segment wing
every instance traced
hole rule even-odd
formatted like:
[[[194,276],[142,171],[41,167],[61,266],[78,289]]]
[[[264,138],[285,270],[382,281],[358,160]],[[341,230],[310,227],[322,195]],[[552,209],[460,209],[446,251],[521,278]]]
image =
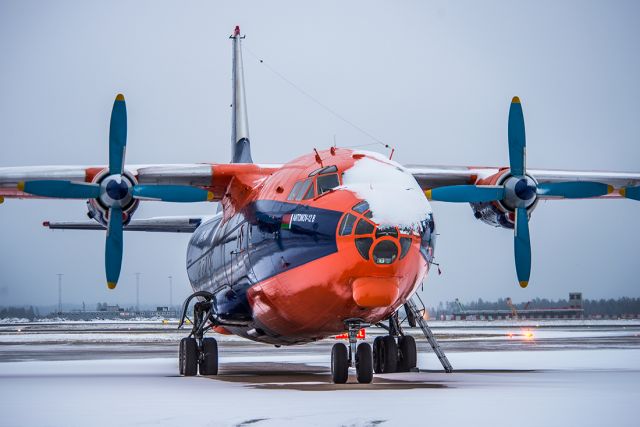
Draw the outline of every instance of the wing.
[[[447,186],[474,185],[495,185],[497,181],[491,178],[499,178],[504,174],[508,173],[509,168],[488,167],[408,165],[404,168],[415,177],[421,188],[425,191]],[[527,173],[533,177],[540,184],[556,184],[568,182],[598,182],[612,187],[615,191],[599,197],[612,198],[621,197],[620,191],[630,187],[640,186],[640,172],[594,171],[581,171],[538,169],[527,169]],[[543,194],[539,194],[540,199],[557,199],[562,197]]]
[[[252,185],[277,170],[281,165],[233,164],[158,164],[156,165],[135,165],[126,167],[124,171],[136,179],[138,184],[184,186],[190,186],[204,189],[210,191],[213,195],[212,201],[222,200],[228,186],[234,178],[247,184]],[[107,170],[106,166],[31,166],[27,167],[0,167],[0,197],[13,198],[38,198],[44,196],[27,193],[19,189],[20,183],[32,181],[54,181],[84,183],[91,183],[100,178],[103,171]],[[145,197],[146,200],[154,197]]]

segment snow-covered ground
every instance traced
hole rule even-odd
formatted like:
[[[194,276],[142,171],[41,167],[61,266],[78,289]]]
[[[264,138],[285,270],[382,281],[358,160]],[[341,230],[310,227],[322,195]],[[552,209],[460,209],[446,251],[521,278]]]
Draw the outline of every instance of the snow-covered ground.
[[[32,334],[29,342],[17,343],[16,335],[3,332],[0,353],[37,348],[42,357],[31,361],[12,361],[0,363],[0,426],[40,426],[189,425],[206,426],[249,425],[264,426],[301,425],[356,426],[391,425],[503,425],[640,426],[635,406],[640,398],[640,341],[637,324],[634,328],[570,328],[536,329],[533,336],[505,337],[506,328],[455,329],[459,335],[473,338],[470,345],[485,344],[482,339],[497,341],[491,351],[456,351],[447,353],[456,373],[444,374],[434,353],[423,351],[419,359],[420,373],[377,375],[373,384],[359,385],[352,376],[348,385],[330,384],[328,350],[333,341],[310,346],[275,349],[271,347],[229,340],[221,344],[221,374],[217,377],[178,377],[176,357],[148,357],[145,352],[150,343],[141,343],[137,352],[114,358],[109,352],[124,346],[119,340],[127,333],[118,331],[118,342],[104,342],[102,346],[79,342],[49,344],[44,334]],[[55,352],[63,355],[66,347],[77,347],[87,355],[73,360],[43,360]],[[574,339],[583,342],[582,348],[557,351],[563,341]],[[555,351],[547,351],[535,346],[537,340],[554,342]],[[513,340],[532,343],[532,347],[511,347]],[[132,333],[128,340],[134,342],[139,333]],[[607,345],[611,337],[616,345]],[[54,333],[64,336],[63,330]]]

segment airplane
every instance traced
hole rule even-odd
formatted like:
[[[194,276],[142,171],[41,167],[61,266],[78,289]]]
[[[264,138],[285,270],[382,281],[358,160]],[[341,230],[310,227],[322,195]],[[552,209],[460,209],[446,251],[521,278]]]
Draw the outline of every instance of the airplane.
[[[378,153],[331,146],[301,156],[284,164],[253,163],[246,103],[240,27],[235,27],[231,37],[233,57],[231,163],[158,164],[125,166],[127,119],[124,95],[116,95],[110,120],[108,165],[87,166],[0,167],[0,203],[6,198],[51,198],[86,199],[89,221],[43,223],[51,229],[106,230],[105,264],[108,289],[116,288],[123,259],[123,231],[192,232],[186,255],[186,268],[193,293],[184,301],[181,325],[185,323],[189,306],[193,302],[192,332],[180,341],[179,370],[183,376],[218,374],[218,341],[204,333],[232,334],[276,346],[309,343],[347,331],[350,346],[338,341],[331,350],[331,375],[334,383],[347,383],[349,368],[355,368],[358,383],[371,383],[374,373],[406,372],[417,366],[416,340],[402,331],[397,311],[408,304],[433,265],[437,232],[431,201],[469,203],[476,218],[494,227],[513,230],[516,274],[520,286],[527,287],[532,263],[528,221],[540,200],[587,198],[626,198],[640,200],[640,173],[528,169],[526,163],[526,140],[522,103],[518,97],[512,98],[508,118],[509,165],[504,167],[469,167],[401,165]],[[134,219],[135,212],[141,201],[188,202],[218,202],[217,211],[211,215]],[[359,329],[374,324],[385,326],[389,334],[377,337],[372,344],[357,341]]]

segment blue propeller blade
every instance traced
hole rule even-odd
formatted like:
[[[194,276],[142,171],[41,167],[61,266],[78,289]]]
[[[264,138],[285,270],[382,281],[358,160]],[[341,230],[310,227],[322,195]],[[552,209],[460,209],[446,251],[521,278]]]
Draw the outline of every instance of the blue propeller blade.
[[[449,202],[462,202],[469,203],[486,202],[504,199],[504,188],[501,186],[486,186],[464,185],[457,185],[455,186],[448,186],[427,190],[425,194],[429,200]]]
[[[518,208],[516,211],[516,219],[514,239],[514,251],[517,276],[520,287],[525,288],[528,284],[530,276],[531,264],[531,253],[529,229],[527,212],[526,208]]]
[[[635,186],[637,187],[627,187],[620,190],[620,194],[624,197],[631,199],[640,201],[640,186]]]
[[[161,200],[161,201],[172,202],[199,202],[208,201],[213,198],[213,194],[210,192],[196,187],[176,185],[136,185],[133,189],[133,196],[137,198]]]
[[[585,198],[602,196],[610,193],[614,189],[610,186],[602,183],[582,181],[584,182],[571,182],[549,183],[538,184],[538,194],[544,196],[554,196],[568,198]]]
[[[127,123],[126,106],[123,94],[118,94],[114,102],[110,121],[109,142],[109,174],[122,174],[123,170],[126,146],[127,128]]]
[[[109,289],[114,289],[118,281],[121,269],[123,250],[123,232],[122,209],[119,207],[112,207],[109,212],[109,218],[105,250],[105,266],[107,282]]]
[[[526,162],[526,139],[523,112],[520,100],[517,96],[513,97],[509,112],[508,125],[508,134],[509,156],[511,173],[515,176],[521,176],[525,174]]]
[[[18,184],[18,189],[26,193],[46,197],[77,199],[90,199],[100,197],[100,187],[98,184],[84,183],[77,183],[69,181],[51,180],[35,180],[21,183]]]

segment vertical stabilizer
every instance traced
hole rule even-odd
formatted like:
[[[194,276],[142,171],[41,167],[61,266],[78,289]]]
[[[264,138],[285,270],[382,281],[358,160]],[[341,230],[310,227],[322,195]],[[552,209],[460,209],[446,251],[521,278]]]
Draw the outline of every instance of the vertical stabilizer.
[[[243,67],[241,41],[245,37],[240,35],[240,28],[236,25],[233,35],[230,37],[233,41],[233,68],[232,72],[233,88],[232,106],[233,110],[232,115],[232,163],[252,163],[250,147],[247,109],[246,104]]]

